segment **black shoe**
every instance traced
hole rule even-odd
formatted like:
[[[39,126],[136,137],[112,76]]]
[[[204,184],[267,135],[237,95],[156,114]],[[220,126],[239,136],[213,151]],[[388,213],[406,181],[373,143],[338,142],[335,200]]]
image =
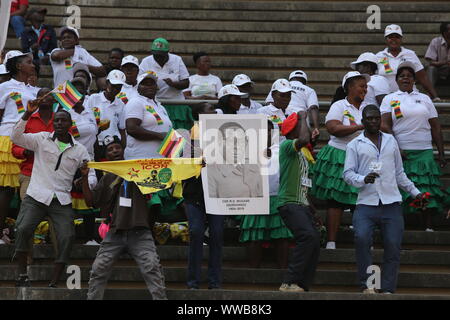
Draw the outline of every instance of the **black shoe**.
[[[31,287],[31,283],[28,277],[28,275],[20,275],[16,281],[15,287]]]
[[[53,283],[51,283],[47,286],[50,288],[57,288],[57,285]]]

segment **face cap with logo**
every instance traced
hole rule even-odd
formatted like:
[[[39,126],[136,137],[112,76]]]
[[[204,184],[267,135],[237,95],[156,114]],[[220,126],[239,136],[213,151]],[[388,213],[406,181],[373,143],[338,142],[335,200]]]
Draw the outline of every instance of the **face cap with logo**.
[[[232,84],[236,86],[241,86],[248,83],[254,84],[254,83],[250,78],[250,77],[244,74],[239,74],[235,76],[232,81]]]
[[[169,43],[166,39],[162,38],[158,38],[154,40],[151,46],[151,51],[156,51],[169,52],[170,46],[169,47]]]
[[[403,36],[401,27],[397,25],[393,24],[386,26],[384,34],[384,37],[386,37],[392,34],[397,34],[401,36],[401,37]]]
[[[150,78],[157,82],[158,78],[157,74],[153,71],[150,70],[143,73],[144,74],[139,75],[137,81],[139,85],[144,79]]]
[[[122,71],[118,70],[113,70],[108,74],[107,79],[111,84],[115,85],[120,84],[124,85],[126,80],[126,76],[125,75]]]
[[[226,85],[219,90],[218,97],[219,99],[225,96],[229,95],[242,96],[247,94],[245,93],[241,93],[237,87],[237,86],[232,84],[230,85]]]
[[[122,59],[121,66],[123,66],[127,64],[132,64],[138,67],[139,67],[139,60],[135,56],[129,55],[127,56],[126,56]]]
[[[295,70],[297,71],[293,71],[289,76],[289,80],[290,80],[297,77],[305,79],[306,82],[307,80],[307,76],[305,72],[301,70]]]
[[[277,79],[273,84],[271,90],[271,92],[277,91],[283,93],[290,92],[294,92],[294,90],[292,89],[290,84],[288,80],[284,79]]]

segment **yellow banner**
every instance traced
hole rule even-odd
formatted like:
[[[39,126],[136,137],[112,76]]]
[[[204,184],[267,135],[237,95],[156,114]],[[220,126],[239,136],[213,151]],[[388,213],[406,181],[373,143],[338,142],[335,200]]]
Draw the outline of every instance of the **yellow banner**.
[[[89,162],[87,167],[106,171],[115,174],[128,181],[135,182],[143,194],[154,193],[171,187],[173,183],[178,183],[194,176],[199,177],[202,166],[202,158],[162,158],[160,159],[145,159],[118,161],[96,162]]]

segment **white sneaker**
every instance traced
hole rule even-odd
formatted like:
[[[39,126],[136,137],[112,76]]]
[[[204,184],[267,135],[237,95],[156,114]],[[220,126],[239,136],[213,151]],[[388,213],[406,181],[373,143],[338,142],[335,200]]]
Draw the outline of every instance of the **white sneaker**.
[[[363,290],[363,294],[375,294],[378,293],[374,290],[376,289],[371,288],[367,288]]]
[[[336,248],[336,243],[332,241],[328,242],[327,241],[326,249],[328,249],[335,250]]]
[[[300,287],[296,284],[288,284],[284,283],[280,286],[279,291],[286,292],[304,292],[304,289]]]
[[[430,228],[428,228],[424,231],[429,232],[434,232],[434,230]]]
[[[2,244],[6,244],[6,242],[0,239],[0,246]]]
[[[87,242],[86,241],[85,245],[92,246],[99,246],[100,244],[94,240],[92,240]]]

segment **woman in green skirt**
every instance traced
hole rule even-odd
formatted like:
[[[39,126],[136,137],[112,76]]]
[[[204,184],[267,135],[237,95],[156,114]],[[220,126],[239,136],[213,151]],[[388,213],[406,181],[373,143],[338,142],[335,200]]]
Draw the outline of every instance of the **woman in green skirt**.
[[[426,210],[422,211],[425,231],[432,232],[431,217],[433,213],[439,213],[443,211],[444,194],[441,189],[442,185],[439,179],[441,172],[440,168],[445,167],[444,148],[442,133],[437,111],[430,98],[426,95],[414,90],[416,76],[413,65],[409,62],[404,62],[399,65],[396,77],[399,90],[385,97],[380,108],[382,115],[382,130],[394,135],[402,152],[404,170],[408,177],[417,187],[422,192],[429,192],[431,196]],[[404,212],[408,214],[418,212],[416,208],[410,206],[410,199],[406,193],[402,193],[403,197]],[[437,145],[439,167],[434,159],[432,141]]]
[[[321,149],[317,156],[317,161],[312,170],[313,176],[313,186],[311,192],[314,197],[327,201],[327,236],[328,240],[326,249],[336,249],[336,238],[342,215],[344,210],[349,208],[352,209],[356,203],[357,197],[357,189],[345,183],[342,177],[345,159],[345,152],[347,144],[360,134],[360,130],[364,128],[361,123],[362,115],[361,105],[367,92],[367,83],[371,78],[367,75],[354,71],[346,74],[343,79],[342,86],[347,94],[346,98],[333,103],[325,119],[326,128],[330,135],[330,140],[328,144]]]

